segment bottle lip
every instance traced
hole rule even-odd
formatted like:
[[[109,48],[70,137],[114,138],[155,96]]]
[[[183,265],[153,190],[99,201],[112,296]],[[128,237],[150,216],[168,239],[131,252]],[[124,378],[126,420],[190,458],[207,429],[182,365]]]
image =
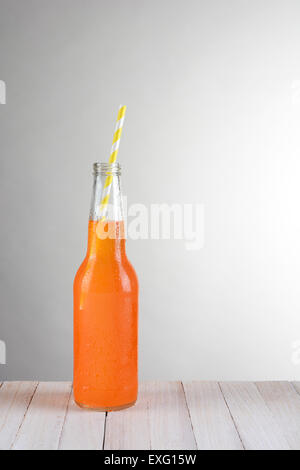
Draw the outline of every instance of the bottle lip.
[[[121,175],[121,167],[119,163],[109,163],[95,162],[93,165],[93,173],[96,175],[105,175],[109,174],[116,175]]]

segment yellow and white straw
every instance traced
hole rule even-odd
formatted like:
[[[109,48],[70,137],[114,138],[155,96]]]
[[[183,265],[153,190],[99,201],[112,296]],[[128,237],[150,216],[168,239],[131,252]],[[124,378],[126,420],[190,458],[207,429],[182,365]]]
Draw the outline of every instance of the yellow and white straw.
[[[125,120],[126,106],[120,106],[118,114],[117,119],[113,140],[109,162],[111,164],[115,163],[117,158],[124,121]],[[113,174],[108,174],[105,181],[102,194],[102,197],[100,205],[100,220],[104,220],[109,200],[112,182],[113,180]]]

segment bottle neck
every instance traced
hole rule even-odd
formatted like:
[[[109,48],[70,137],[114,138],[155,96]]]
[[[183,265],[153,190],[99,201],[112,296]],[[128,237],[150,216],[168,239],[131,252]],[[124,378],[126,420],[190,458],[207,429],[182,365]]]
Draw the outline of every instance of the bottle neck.
[[[125,241],[124,218],[120,179],[120,166],[117,164],[101,164],[98,163],[94,165],[94,179],[89,221],[88,244],[87,254],[89,258],[99,257],[103,260],[119,260],[125,253]]]
[[[120,179],[121,170],[119,164],[108,164],[96,163],[94,166],[94,177],[93,188],[89,220],[94,221],[105,220],[109,222],[119,222],[124,221],[123,204],[122,199]]]

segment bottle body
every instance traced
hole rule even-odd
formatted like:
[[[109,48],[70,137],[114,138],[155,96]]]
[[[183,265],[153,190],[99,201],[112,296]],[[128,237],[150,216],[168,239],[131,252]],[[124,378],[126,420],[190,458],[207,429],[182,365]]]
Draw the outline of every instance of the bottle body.
[[[87,255],[75,276],[74,285],[74,394],[76,403],[83,407],[107,411],[120,409],[133,405],[137,398],[138,380],[138,359],[137,355],[138,343],[138,281],[134,270],[127,258],[125,249],[124,224],[123,220],[108,220],[102,223],[103,232],[111,235],[104,237],[98,237],[99,220],[89,220]]]

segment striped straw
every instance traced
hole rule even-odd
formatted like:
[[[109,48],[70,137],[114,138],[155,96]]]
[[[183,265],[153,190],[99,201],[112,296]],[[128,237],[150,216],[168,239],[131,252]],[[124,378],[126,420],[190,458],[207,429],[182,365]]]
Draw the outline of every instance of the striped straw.
[[[126,106],[121,105],[119,109],[117,119],[116,126],[113,138],[113,140],[109,162],[111,164],[115,163],[118,154],[121,136],[123,128],[124,120],[125,120]],[[104,220],[109,200],[112,182],[113,180],[113,174],[108,174],[105,181],[103,189],[102,197],[100,205],[100,220]]]

